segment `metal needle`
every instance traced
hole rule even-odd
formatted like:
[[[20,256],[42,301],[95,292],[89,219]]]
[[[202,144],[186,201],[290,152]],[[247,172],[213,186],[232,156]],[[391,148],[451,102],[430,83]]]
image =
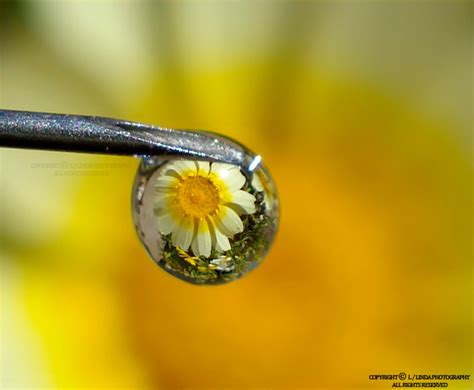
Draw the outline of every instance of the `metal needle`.
[[[0,147],[6,147],[105,154],[139,156],[165,156],[173,158],[181,157],[222,162],[238,165],[245,169],[252,165],[258,157],[240,144],[226,137],[209,132],[192,130],[178,130],[158,127],[141,123],[102,117],[5,110],[0,110]]]

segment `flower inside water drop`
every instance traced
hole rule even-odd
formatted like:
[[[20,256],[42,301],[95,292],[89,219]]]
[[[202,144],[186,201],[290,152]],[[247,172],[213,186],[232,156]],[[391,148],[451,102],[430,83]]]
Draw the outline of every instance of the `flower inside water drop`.
[[[278,219],[276,196],[272,190],[272,183],[267,174],[262,175],[262,167],[257,170],[259,177],[247,181],[247,177],[257,177],[251,172],[245,175],[238,166],[216,162],[176,160],[163,163],[151,176],[143,176],[142,181],[146,183],[145,193],[151,193],[149,188],[152,184],[152,217],[144,204],[138,208],[137,227],[144,221],[154,220],[155,226],[154,233],[147,234],[143,229],[138,232],[156,262],[167,271],[191,283],[206,284],[221,283],[236,279],[254,267],[262,260],[272,241],[275,233]],[[263,186],[262,178],[268,179]],[[150,198],[149,194],[142,199]]]
[[[155,186],[157,197],[155,211],[160,229],[162,234],[171,234],[171,242],[185,251],[190,247],[195,256],[210,257],[212,247],[221,252],[231,249],[229,238],[243,231],[243,225],[240,215],[256,213],[255,196],[241,189],[246,180],[244,176],[237,167],[229,164],[201,162],[179,161],[169,165],[164,175],[157,180]]]

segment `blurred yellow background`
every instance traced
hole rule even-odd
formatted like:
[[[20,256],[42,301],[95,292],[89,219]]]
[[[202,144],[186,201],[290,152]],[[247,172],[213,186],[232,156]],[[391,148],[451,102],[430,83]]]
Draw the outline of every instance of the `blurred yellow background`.
[[[147,257],[136,236],[131,219],[130,194],[138,159],[6,149],[0,150],[1,226],[0,387],[6,389],[125,388],[129,389],[390,388],[393,381],[369,381],[370,374],[472,374],[472,177],[472,1],[412,1],[400,2],[376,1],[298,2],[129,2],[123,1],[3,2],[0,6],[0,104],[1,108],[117,117],[171,127],[209,129],[234,137],[262,155],[276,181],[282,203],[282,219],[277,241],[264,264],[239,281],[221,287],[199,287],[183,283],[162,271]],[[450,388],[471,388],[473,381],[450,381]]]

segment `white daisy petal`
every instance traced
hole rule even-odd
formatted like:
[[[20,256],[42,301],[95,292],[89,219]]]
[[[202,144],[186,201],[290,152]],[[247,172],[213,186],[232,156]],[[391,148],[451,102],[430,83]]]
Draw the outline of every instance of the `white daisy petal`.
[[[209,226],[211,229],[211,235],[213,243],[213,245],[216,249],[216,250],[220,252],[224,252],[231,249],[230,243],[228,238],[218,229],[216,228],[214,223],[211,217],[208,221]]]
[[[223,252],[227,251],[231,249],[230,243],[228,238],[217,229],[215,230],[216,244],[216,249],[221,252]]]
[[[159,229],[162,234],[169,234],[178,229],[179,227],[178,221],[175,218],[171,213],[165,213],[165,214],[157,216],[157,220],[158,226]]]
[[[210,230],[208,225],[205,219],[199,220],[196,234],[191,245],[193,252],[195,256],[202,256],[209,257],[211,252],[211,246],[212,246]]]
[[[195,162],[197,169],[197,173],[200,175],[204,176],[208,176],[210,170],[210,166],[209,162],[205,161],[195,161]]]
[[[259,192],[263,192],[264,191],[264,187],[262,182],[260,178],[257,173],[254,173],[253,176],[252,181],[252,185],[255,189],[255,190]]]
[[[220,206],[219,210],[215,218],[216,226],[222,233],[228,237],[232,237],[235,234],[243,231],[243,224],[240,218],[236,212],[230,208],[226,206]]]
[[[158,193],[159,192],[173,192],[175,191],[175,187],[179,184],[179,179],[176,179],[178,178],[171,176],[165,175],[156,179],[154,186]]]
[[[181,248],[186,251],[187,251],[193,239],[194,233],[194,228],[195,226],[193,218],[183,218],[177,229],[173,231],[172,237],[172,241],[173,245]]]
[[[240,189],[244,185],[246,180],[244,175],[240,171],[238,167],[234,165],[221,163],[213,163],[211,167],[211,172],[215,173],[220,180],[225,184],[229,191],[235,191]]]
[[[246,214],[250,214],[255,213],[256,209],[255,204],[256,198],[251,194],[245,191],[239,190],[232,193],[230,203],[231,203],[237,206]]]
[[[172,208],[172,206],[174,198],[173,196],[162,195],[158,197],[157,197],[154,202],[154,211],[155,215],[162,215],[170,212],[170,208]]]
[[[192,173],[196,174],[195,173],[197,172],[196,165],[193,161],[180,160],[176,160],[169,164],[167,170],[170,171],[177,173],[179,176],[183,178],[187,176],[187,174]]]
[[[236,168],[236,166],[231,164],[223,163],[213,162],[211,166],[211,171],[213,172],[217,172],[223,170],[231,169],[232,168]]]

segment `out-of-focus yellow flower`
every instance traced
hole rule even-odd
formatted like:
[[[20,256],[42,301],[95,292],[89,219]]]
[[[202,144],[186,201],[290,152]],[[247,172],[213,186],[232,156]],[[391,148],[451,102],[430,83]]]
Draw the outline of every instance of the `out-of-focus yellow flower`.
[[[171,389],[182,388],[362,388],[381,385],[367,379],[373,373],[392,373],[393,369],[424,373],[442,372],[467,373],[472,369],[472,160],[470,152],[472,73],[469,2],[280,2],[271,7],[236,1],[218,5],[212,2],[168,3],[115,2],[7,3],[1,10],[9,13],[2,19],[1,100],[5,108],[91,114],[124,118],[173,127],[210,129],[234,137],[262,155],[277,183],[284,211],[279,236],[265,264],[250,276],[221,288],[195,288],[157,270],[138,242],[130,216],[130,189],[137,163],[133,159],[10,150],[1,154],[2,332],[0,343],[3,370],[0,387]],[[62,176],[40,165],[59,164],[62,171],[79,171],[71,167],[75,161],[125,165],[98,169],[105,175]],[[209,268],[226,269],[229,260],[224,254],[210,263]],[[180,254],[191,265],[196,256]],[[183,370],[183,361],[194,363]]]

